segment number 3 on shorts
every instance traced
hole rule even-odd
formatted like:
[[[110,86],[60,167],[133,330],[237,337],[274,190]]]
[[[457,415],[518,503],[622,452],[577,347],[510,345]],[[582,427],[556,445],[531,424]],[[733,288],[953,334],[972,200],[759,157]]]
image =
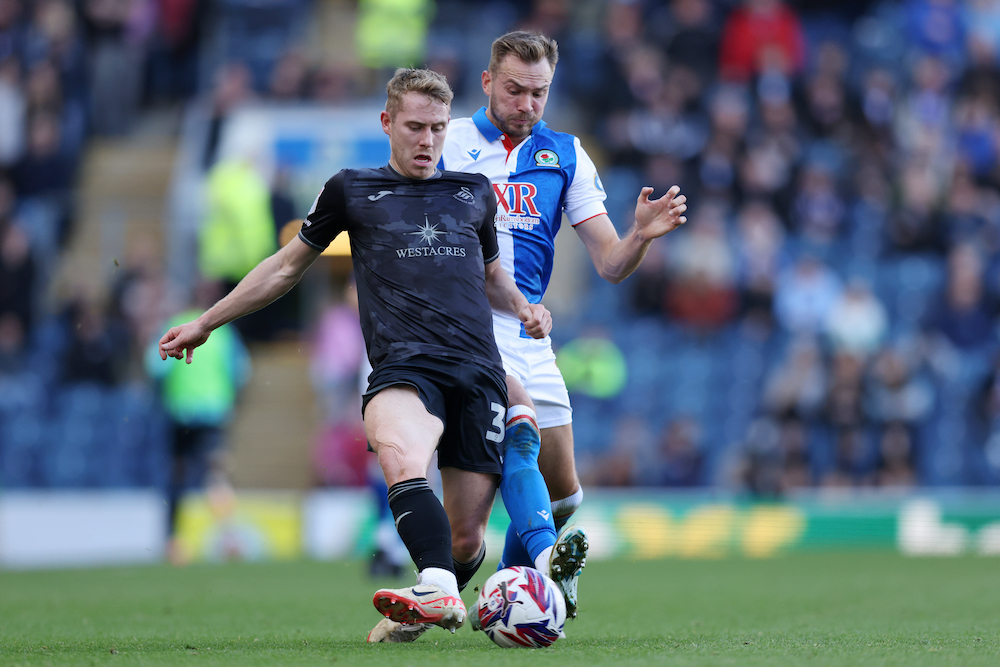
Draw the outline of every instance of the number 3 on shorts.
[[[492,402],[490,406],[495,414],[493,425],[498,431],[488,430],[485,434],[486,439],[493,442],[499,443],[503,441],[505,426],[504,421],[505,407],[497,402]]]

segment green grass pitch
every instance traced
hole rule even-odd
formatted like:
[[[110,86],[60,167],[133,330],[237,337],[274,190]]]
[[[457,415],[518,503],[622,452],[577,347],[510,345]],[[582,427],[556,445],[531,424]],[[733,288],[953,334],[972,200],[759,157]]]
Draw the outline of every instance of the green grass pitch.
[[[719,560],[602,561],[589,564],[581,580],[581,617],[567,624],[567,637],[546,650],[501,649],[466,626],[453,635],[437,628],[409,645],[365,645],[364,636],[379,618],[370,601],[374,589],[395,582],[367,578],[364,562],[326,563],[311,562],[145,567],[0,573],[0,665],[435,665],[679,665],[1000,665],[1000,561],[994,558],[907,558],[889,553],[857,552],[793,555],[765,560],[734,558]],[[487,567],[475,579],[480,585],[492,569]]]

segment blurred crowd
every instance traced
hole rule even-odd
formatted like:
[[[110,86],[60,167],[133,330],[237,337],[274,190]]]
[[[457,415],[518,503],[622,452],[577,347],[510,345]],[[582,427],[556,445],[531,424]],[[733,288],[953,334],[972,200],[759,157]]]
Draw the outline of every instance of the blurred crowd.
[[[324,58],[305,48],[306,25],[325,3],[289,0],[255,3],[242,0],[0,0],[0,443],[5,485],[57,486],[77,474],[80,485],[100,485],[99,473],[65,472],[38,451],[65,412],[99,409],[80,387],[104,386],[133,398],[111,404],[153,411],[140,361],[157,325],[184,305],[166,283],[155,249],[135,248],[102,301],[74,294],[52,304],[46,283],[73,230],[75,188],[82,152],[92,136],[126,135],[143,112],[158,105],[206,99],[212,111],[201,167],[220,208],[207,207],[206,231],[227,201],[241,205],[259,250],[230,268],[212,250],[227,247],[226,236],[201,238],[201,274],[229,285],[275,246],[282,223],[303,215],[281,186],[217,160],[217,145],[228,114],[250,101],[337,103],[380,97],[385,72],[400,63],[425,64],[446,73],[456,91],[456,108],[475,108],[485,100],[477,83],[493,37],[510,28],[539,29],[559,40],[561,55],[546,119],[553,128],[577,133],[599,166],[612,218],[624,234],[640,187],[680,185],[690,202],[689,223],[653,246],[637,273],[617,287],[592,276],[574,314],[558,319],[553,334],[574,400],[579,467],[585,485],[720,487],[773,498],[802,487],[907,487],[1000,484],[1000,363],[997,326],[1000,269],[1000,0],[817,0],[571,0],[357,2],[354,63]],[[339,406],[354,404],[361,351],[338,284],[327,310],[307,324],[298,312],[284,311],[280,333],[265,318],[239,325],[251,342],[290,333],[317,341],[314,383],[330,419],[316,453],[317,483],[364,484],[363,459],[343,467],[340,442],[354,442],[357,426]],[[135,464],[122,483],[143,484],[157,478],[155,463]],[[116,435],[124,443],[143,429]]]
[[[615,220],[631,221],[626,197],[646,183],[662,191],[677,182],[692,201],[689,226],[655,246],[621,296],[628,305],[614,312],[609,339],[620,346],[632,370],[670,354],[652,378],[636,377],[607,408],[621,416],[608,452],[593,443],[591,484],[727,485],[757,495],[778,496],[794,488],[990,484],[1000,481],[996,390],[997,302],[1000,291],[1000,176],[997,159],[1000,101],[1000,3],[993,1],[911,0],[865,3],[795,3],[778,0],[675,0],[668,2],[607,2],[598,40],[579,39],[569,3],[539,3],[527,20],[563,37],[563,91],[582,112],[584,128],[605,153],[609,202],[621,206]],[[622,331],[643,320],[656,343]],[[644,392],[659,392],[664,401],[636,400]]]

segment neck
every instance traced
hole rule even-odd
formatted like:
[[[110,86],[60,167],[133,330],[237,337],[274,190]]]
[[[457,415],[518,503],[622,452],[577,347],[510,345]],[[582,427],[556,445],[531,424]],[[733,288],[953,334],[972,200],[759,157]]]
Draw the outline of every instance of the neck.
[[[431,173],[424,177],[416,177],[407,175],[396,162],[394,157],[390,156],[388,166],[401,177],[413,180],[425,180],[434,176],[439,171],[435,168]]]

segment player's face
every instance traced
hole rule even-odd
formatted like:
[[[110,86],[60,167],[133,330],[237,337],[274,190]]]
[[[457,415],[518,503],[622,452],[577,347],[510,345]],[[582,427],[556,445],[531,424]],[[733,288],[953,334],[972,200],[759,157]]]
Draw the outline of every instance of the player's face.
[[[535,63],[526,63],[513,55],[508,55],[500,64],[492,76],[488,70],[482,73],[482,81],[484,92],[489,96],[488,115],[492,122],[516,144],[529,136],[533,127],[542,118],[554,72],[547,60],[543,59]]]
[[[412,92],[404,94],[401,106],[392,119],[385,110],[381,115],[382,128],[389,137],[391,150],[390,163],[400,174],[413,179],[425,179],[434,175],[442,153],[448,124],[450,117],[450,107],[420,93]]]

